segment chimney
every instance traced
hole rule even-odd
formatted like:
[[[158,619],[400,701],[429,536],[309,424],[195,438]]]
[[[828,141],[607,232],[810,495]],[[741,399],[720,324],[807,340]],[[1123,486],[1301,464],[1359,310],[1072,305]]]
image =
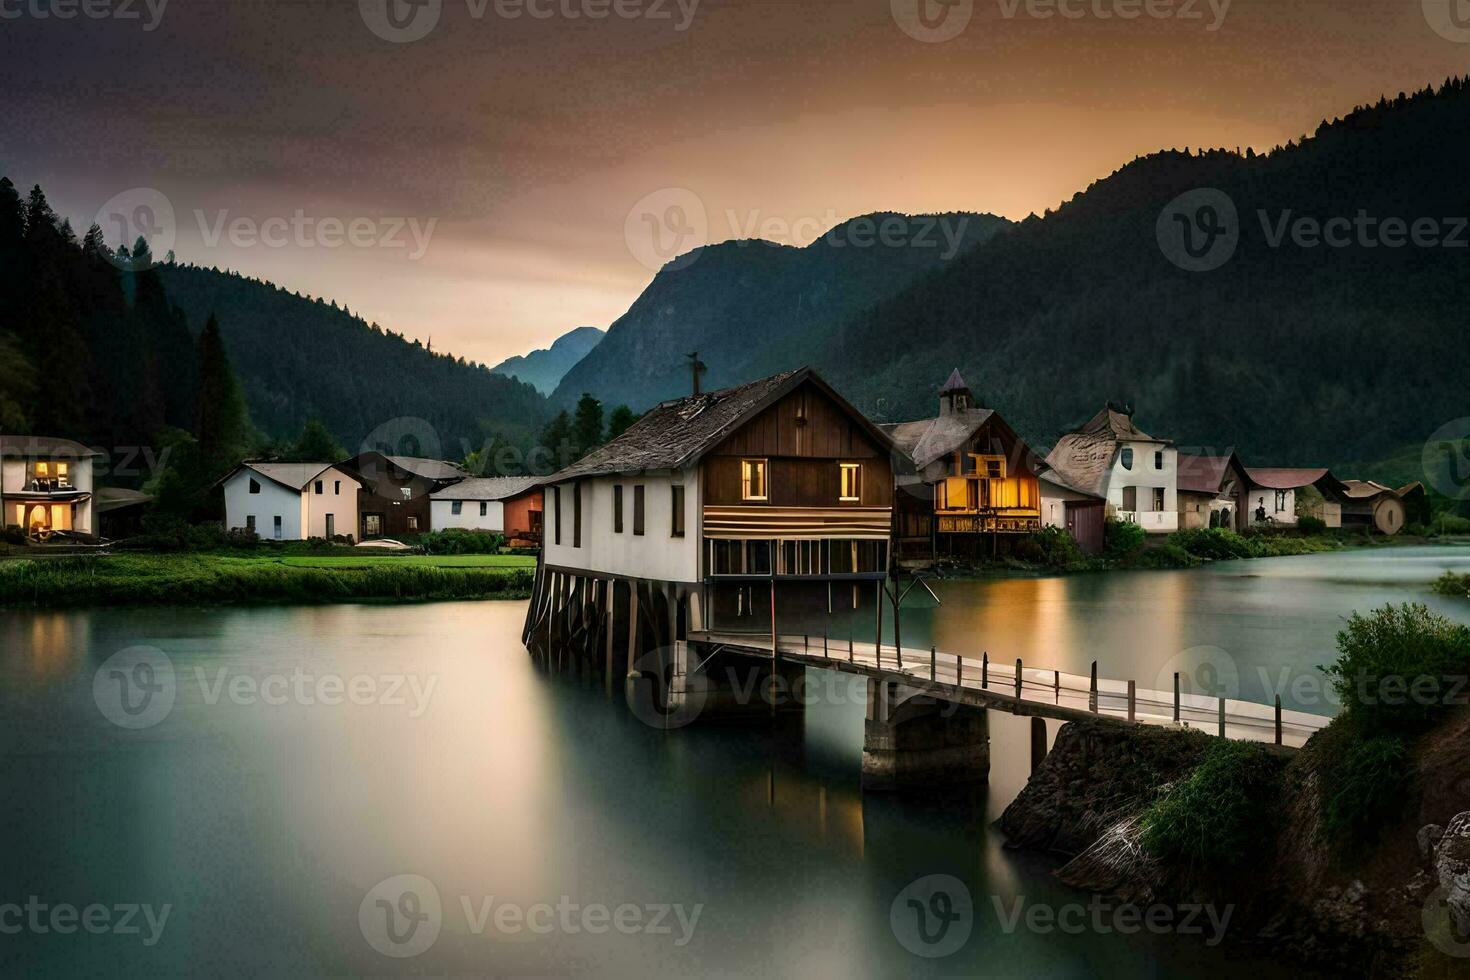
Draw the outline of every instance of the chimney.
[[[708,368],[705,364],[699,360],[698,351],[684,355],[689,359],[692,379],[692,396],[696,397],[701,394],[700,374]]]

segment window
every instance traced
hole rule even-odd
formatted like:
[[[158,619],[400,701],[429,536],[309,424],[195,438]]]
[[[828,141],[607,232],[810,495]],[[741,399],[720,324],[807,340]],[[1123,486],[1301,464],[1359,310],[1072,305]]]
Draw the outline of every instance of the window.
[[[613,485],[613,492],[612,502],[613,510],[613,529],[614,533],[623,533],[623,485]]]
[[[554,523],[554,543],[560,546],[561,542],[562,517],[561,512],[561,487],[557,486],[552,488]]]
[[[412,488],[408,487],[402,487],[401,492],[402,498],[406,500],[412,499]]]
[[[282,515],[275,515],[273,518],[273,534],[275,539],[280,540],[283,534],[282,519]]]
[[[1286,511],[1287,507],[1287,497],[1288,491],[1278,489],[1275,493],[1275,512],[1280,513]]]
[[[316,480],[314,486],[314,493],[321,496],[324,492],[324,481]]]
[[[414,515],[409,515],[407,518],[407,530],[412,531],[418,531],[418,518]]]
[[[1130,486],[1123,488],[1122,499],[1122,509],[1125,511],[1137,511],[1137,487]]]
[[[1164,467],[1164,454],[1161,450],[1154,453],[1154,466],[1156,470],[1162,470]]]
[[[1121,451],[1121,463],[1125,470],[1132,470],[1134,454],[1132,448],[1123,448]]]
[[[633,535],[638,536],[643,535],[645,530],[644,524],[645,506],[645,486],[635,484],[633,498]]]
[[[1153,489],[1153,510],[1157,512],[1162,512],[1165,508],[1165,490],[1161,487],[1157,487]]]
[[[753,501],[764,501],[768,499],[767,482],[767,460],[741,460],[741,490],[742,500]]]
[[[684,505],[685,501],[684,486],[675,484],[671,489],[671,537],[685,537],[685,522]]]
[[[487,516],[487,501],[479,501],[479,516],[483,517]]]
[[[336,479],[334,482],[334,495],[340,495],[341,481]]]
[[[1005,457],[1000,455],[982,454],[970,454],[974,464],[976,475],[984,479],[991,480],[1005,479],[1007,474]]]
[[[855,463],[840,463],[840,500],[846,502],[857,502],[861,500],[861,464]]]
[[[573,536],[572,547],[581,548],[582,486],[581,482],[575,482],[572,489],[573,513]]]
[[[462,511],[462,501],[456,500],[451,502],[451,513],[454,515],[460,515]]]
[[[261,484],[255,479],[250,477],[248,491],[251,494],[259,494],[261,491]]]
[[[246,529],[252,533],[255,533],[256,527],[256,519],[255,515],[247,515],[246,520]]]

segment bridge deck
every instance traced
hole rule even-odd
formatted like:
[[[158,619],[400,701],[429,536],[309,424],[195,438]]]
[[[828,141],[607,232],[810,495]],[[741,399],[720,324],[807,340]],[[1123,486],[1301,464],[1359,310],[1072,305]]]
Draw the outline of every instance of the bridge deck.
[[[1129,721],[1128,682],[1099,678],[1096,711],[1091,708],[1090,677],[1022,665],[1020,698],[1016,697],[1016,664],[991,661],[986,669],[979,658],[936,652],[931,670],[931,650],[904,647],[901,660],[892,644],[879,651],[873,642],[830,640],[824,655],[822,636],[780,635],[778,655],[784,660],[873,676],[902,677],[904,682],[945,699],[1022,714],[1069,720],[1096,715]],[[1271,742],[1275,740],[1275,706],[1240,700],[1225,699],[1225,735],[1233,739]],[[772,642],[770,634],[698,631],[690,634],[691,641],[749,656],[770,658]],[[1174,726],[1174,693],[1135,687],[1132,719],[1139,724]],[[1180,693],[1180,724],[1214,735],[1219,731],[1220,698]],[[1297,748],[1332,719],[1304,712],[1282,710],[1282,743]]]

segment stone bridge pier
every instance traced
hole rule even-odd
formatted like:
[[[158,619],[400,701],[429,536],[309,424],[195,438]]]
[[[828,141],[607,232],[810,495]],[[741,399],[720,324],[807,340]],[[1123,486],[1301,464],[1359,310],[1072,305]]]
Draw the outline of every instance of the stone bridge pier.
[[[953,785],[988,781],[990,762],[987,710],[935,699],[892,679],[869,679],[861,783],[864,790],[909,791],[937,791]]]

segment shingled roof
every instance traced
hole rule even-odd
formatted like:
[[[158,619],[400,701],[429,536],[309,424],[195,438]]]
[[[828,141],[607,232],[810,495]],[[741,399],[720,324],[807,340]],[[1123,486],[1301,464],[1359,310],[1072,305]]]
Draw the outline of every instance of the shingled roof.
[[[591,476],[687,468],[733,433],[740,425],[808,380],[839,404],[884,450],[892,447],[891,439],[814,373],[809,366],[725,389],[663,402],[648,411],[623,434],[542,482],[547,484]]]
[[[1153,437],[1137,427],[1129,416],[1108,406],[1081,427],[1063,436],[1045,461],[1074,487],[1093,493],[1102,493],[1118,443],[1126,441],[1149,442],[1172,446],[1172,441]]]
[[[910,458],[918,469],[922,469],[931,463],[960,449],[994,413],[992,409],[979,408],[915,421],[884,425],[880,427],[889,435],[895,445]]]
[[[503,500],[517,495],[539,484],[539,478],[532,476],[514,476],[507,477],[469,478],[440,489],[430,494],[431,499],[442,500]]]
[[[1243,471],[1244,468],[1233,453],[1223,456],[1192,455],[1180,453],[1177,460],[1177,490],[1184,492],[1215,495],[1220,493],[1232,462]]]

